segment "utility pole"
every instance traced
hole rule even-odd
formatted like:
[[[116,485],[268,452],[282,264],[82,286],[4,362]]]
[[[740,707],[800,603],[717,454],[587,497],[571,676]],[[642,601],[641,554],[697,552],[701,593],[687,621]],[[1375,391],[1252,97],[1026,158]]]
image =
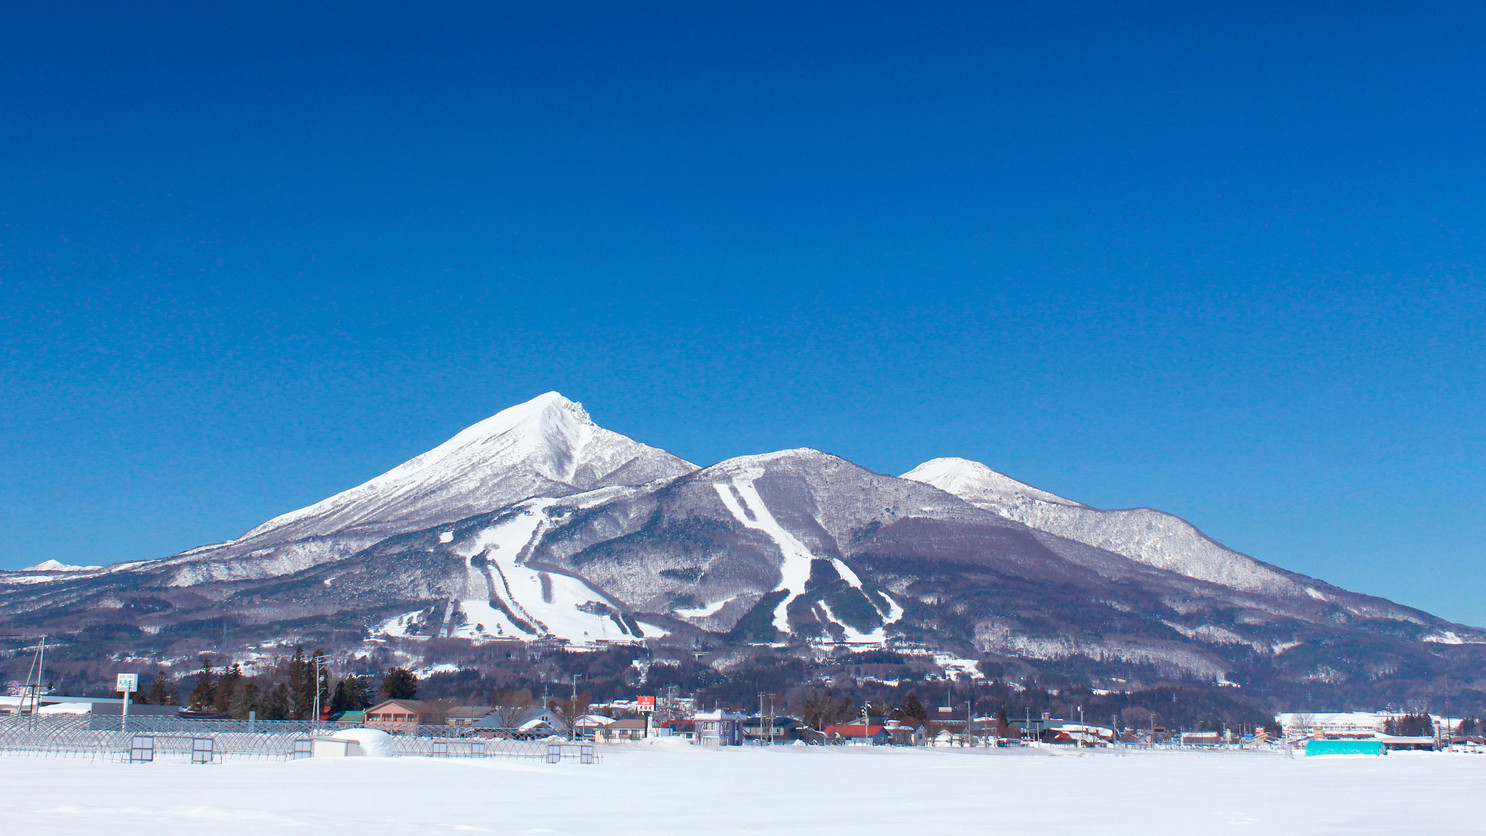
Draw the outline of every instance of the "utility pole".
[[[773,693],[760,692],[758,696],[760,704],[760,718],[765,727],[765,731],[764,735],[768,744],[772,746],[773,740]],[[765,709],[765,698],[768,697],[767,704],[767,712]]]
[[[314,665],[313,686],[314,690],[313,709],[313,722],[319,723],[322,717],[321,706],[321,667],[323,660],[323,654],[316,653],[313,659]]]
[[[573,740],[576,734],[576,724],[578,720],[576,700],[576,683],[579,675],[573,673],[572,678],[571,693],[568,713],[570,718],[569,731],[569,739]]]
[[[39,642],[38,653],[33,659],[33,665],[35,669],[34,681],[32,674],[28,671],[26,684],[22,691],[22,695],[19,706],[20,713],[25,713],[26,696],[30,696],[32,705],[30,712],[33,722],[39,709],[39,701],[40,691],[44,677],[44,660],[46,635],[41,635]]]
[[[1444,680],[1444,725],[1445,743],[1444,748],[1448,749],[1452,737],[1449,719],[1450,719],[1449,698],[1449,681],[1447,675]]]

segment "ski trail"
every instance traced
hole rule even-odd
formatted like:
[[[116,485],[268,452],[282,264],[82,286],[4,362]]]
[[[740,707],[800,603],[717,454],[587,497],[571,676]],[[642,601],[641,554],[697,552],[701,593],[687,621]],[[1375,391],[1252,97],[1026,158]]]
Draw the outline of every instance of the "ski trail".
[[[810,576],[811,562],[815,557],[804,545],[776,521],[758,494],[753,482],[757,475],[739,474],[727,485],[717,483],[713,486],[728,511],[744,526],[761,531],[774,540],[780,549],[782,556],[780,584],[772,591],[786,590],[789,594],[776,606],[773,618],[773,626],[787,636],[790,632],[787,614],[788,605],[802,594]]]

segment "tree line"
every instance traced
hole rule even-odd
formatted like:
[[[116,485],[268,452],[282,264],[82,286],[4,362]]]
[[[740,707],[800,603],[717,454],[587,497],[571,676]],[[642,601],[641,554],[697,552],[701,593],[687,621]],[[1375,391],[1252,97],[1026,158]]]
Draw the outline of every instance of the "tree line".
[[[312,721],[318,694],[323,719],[348,711],[365,710],[380,699],[412,699],[417,697],[418,680],[412,672],[400,667],[390,668],[375,685],[371,677],[352,675],[336,677],[323,652],[317,649],[307,657],[302,647],[296,647],[293,656],[255,667],[255,673],[245,672],[240,662],[214,665],[211,657],[203,657],[195,675],[184,678],[192,681],[189,695],[182,704],[179,694],[184,685],[162,670],[156,673],[148,688],[136,696],[140,704],[181,705],[186,712],[235,719],[287,720]]]

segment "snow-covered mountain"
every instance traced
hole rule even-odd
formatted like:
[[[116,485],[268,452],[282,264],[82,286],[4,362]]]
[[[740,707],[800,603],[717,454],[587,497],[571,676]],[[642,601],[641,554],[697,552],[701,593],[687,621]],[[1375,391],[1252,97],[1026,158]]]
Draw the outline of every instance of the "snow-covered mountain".
[[[193,549],[171,560],[181,565],[175,585],[296,571],[327,559],[339,559],[391,535],[415,531],[507,506],[532,497],[558,497],[612,485],[634,485],[677,476],[697,469],[687,461],[596,425],[582,406],[553,391],[511,407],[466,429],[444,443],[364,483],[309,506],[273,518],[229,542]]]
[[[1144,564],[1237,589],[1275,594],[1301,594],[1304,589],[1290,575],[1214,542],[1189,523],[1173,515],[1150,509],[1099,510],[1027,485],[976,462],[958,458],[937,458],[920,465],[902,477],[934,486],[1003,517],[1039,530],[1119,554]]]
[[[101,569],[102,567],[97,565],[83,566],[66,564],[54,559],[48,559],[32,566],[26,567],[20,571],[27,572],[75,572]]]
[[[609,485],[634,485],[695,471],[695,466],[677,457],[596,425],[580,405],[552,391],[525,403],[507,409],[464,430],[436,448],[362,484],[310,506],[276,517],[246,533],[234,543],[270,544],[352,530],[383,532],[412,531],[508,505],[533,496],[556,497]]]
[[[12,628],[87,636],[111,653],[180,646],[207,629],[274,643],[291,635],[326,644],[453,638],[475,641],[551,638],[586,646],[616,641],[712,651],[730,658],[761,645],[808,655],[835,647],[903,647],[1026,666],[1047,664],[1109,676],[1187,677],[1219,684],[1378,682],[1425,668],[1460,677],[1486,645],[1486,633],[1280,569],[1225,548],[1175,516],[1147,509],[1105,512],[1031,487],[971,461],[936,458],[902,477],[883,476],[821,451],[801,449],[735,458],[704,468],[596,426],[579,405],[551,392],[470,427],[440,446],[352,489],[258,526],[235,540],[157,560],[64,571],[54,565],[0,575],[0,606]]]

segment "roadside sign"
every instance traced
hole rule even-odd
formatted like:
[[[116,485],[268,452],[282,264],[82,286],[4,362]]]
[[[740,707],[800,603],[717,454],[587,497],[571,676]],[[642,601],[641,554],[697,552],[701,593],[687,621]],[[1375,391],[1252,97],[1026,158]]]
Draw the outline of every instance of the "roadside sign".
[[[130,693],[138,691],[138,673],[121,673],[117,674],[116,685],[116,692]]]
[[[656,711],[656,697],[652,696],[639,696],[637,699],[637,707],[640,712],[645,713],[650,713]]]

